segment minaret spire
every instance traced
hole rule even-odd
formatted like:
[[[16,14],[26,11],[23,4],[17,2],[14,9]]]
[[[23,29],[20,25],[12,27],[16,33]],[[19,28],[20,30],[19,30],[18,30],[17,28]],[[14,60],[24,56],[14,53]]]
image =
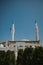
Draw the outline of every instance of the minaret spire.
[[[36,41],[39,41],[39,35],[38,32],[39,34],[38,26],[36,20],[35,21],[35,29]]]
[[[12,23],[11,33],[12,35],[12,41],[14,41],[14,35],[15,31],[14,27],[14,23]]]

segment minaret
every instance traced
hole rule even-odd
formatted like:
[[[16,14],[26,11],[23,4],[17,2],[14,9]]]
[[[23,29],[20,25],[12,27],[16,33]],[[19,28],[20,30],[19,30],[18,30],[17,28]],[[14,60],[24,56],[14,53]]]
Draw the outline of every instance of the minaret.
[[[14,24],[12,24],[11,32],[12,36],[12,41],[14,41],[14,32],[15,34]]]
[[[38,35],[39,32],[37,22],[35,20],[35,29],[36,41],[39,41],[39,33]]]

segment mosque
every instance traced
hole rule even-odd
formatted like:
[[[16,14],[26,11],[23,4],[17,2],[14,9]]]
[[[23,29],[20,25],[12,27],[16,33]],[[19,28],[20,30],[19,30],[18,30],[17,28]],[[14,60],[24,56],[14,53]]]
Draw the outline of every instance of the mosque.
[[[15,41],[14,38],[15,31],[14,26],[14,24],[12,24],[11,31],[12,36],[12,40],[11,41],[1,42],[0,43],[0,50],[4,50],[7,51],[8,50],[15,51],[16,54],[18,50],[19,49],[23,49],[23,50],[27,47],[31,47],[35,48],[37,46],[41,46],[39,38],[39,32],[37,22],[35,22],[35,36],[36,40],[34,41],[30,41],[27,39],[23,39],[19,41]]]

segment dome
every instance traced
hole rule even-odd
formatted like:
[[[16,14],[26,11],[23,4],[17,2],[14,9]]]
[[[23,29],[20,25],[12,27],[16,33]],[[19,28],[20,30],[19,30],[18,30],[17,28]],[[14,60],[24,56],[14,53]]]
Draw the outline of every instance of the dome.
[[[19,41],[30,41],[27,39],[22,39]]]
[[[4,47],[3,44],[0,44],[0,47]]]

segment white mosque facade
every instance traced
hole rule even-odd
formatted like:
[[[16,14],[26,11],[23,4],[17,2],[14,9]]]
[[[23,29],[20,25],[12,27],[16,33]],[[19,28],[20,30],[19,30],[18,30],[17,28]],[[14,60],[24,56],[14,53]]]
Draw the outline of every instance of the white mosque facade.
[[[14,41],[14,32],[15,34],[14,24],[12,24],[11,35],[12,33],[12,40],[11,41],[1,42],[0,43],[0,50],[4,50],[7,51],[8,50],[15,51],[15,54],[18,50],[19,49],[23,49],[23,50],[27,47],[31,47],[35,48],[37,46],[41,46],[39,39],[39,37],[38,32],[39,34],[38,30],[38,26],[36,22],[35,25],[35,30],[36,40],[34,41],[30,41],[26,39],[23,39],[19,41]]]

